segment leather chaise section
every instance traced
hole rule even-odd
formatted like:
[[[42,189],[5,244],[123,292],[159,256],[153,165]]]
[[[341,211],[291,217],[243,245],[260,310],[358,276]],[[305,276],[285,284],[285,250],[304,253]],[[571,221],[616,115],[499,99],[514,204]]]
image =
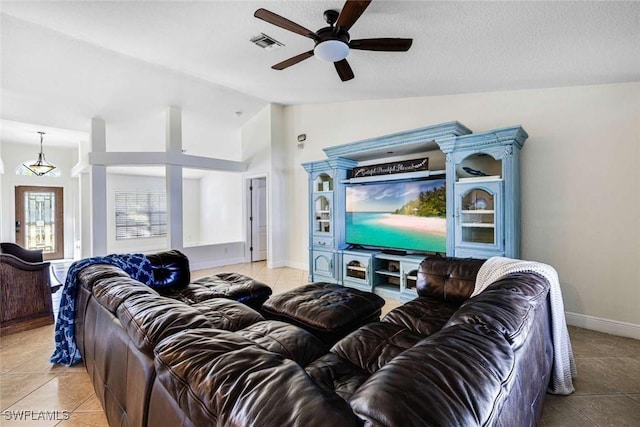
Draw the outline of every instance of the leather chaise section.
[[[272,426],[355,426],[359,424],[346,403],[335,394],[324,391],[311,380],[300,366],[276,353],[270,352],[238,334],[209,329],[201,329],[182,332],[171,336],[159,343],[155,350],[155,363],[158,374],[158,380],[177,401],[179,407],[189,414],[194,425],[247,426],[251,425]]]
[[[455,325],[435,334],[402,353],[382,368],[359,388],[349,401],[356,414],[365,421],[365,425],[386,426],[482,426],[492,419],[500,401],[495,402],[496,396],[504,395],[504,380],[508,378],[514,364],[514,354],[509,344],[501,334],[478,324]]]

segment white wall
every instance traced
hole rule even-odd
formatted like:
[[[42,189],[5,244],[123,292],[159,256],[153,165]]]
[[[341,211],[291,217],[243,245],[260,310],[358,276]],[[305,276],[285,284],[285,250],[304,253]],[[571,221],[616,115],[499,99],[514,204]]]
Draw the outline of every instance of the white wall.
[[[2,213],[1,215],[2,241],[15,242],[15,186],[42,186],[63,187],[64,229],[64,258],[73,258],[75,241],[79,237],[75,234],[76,224],[73,214],[75,202],[78,198],[78,190],[77,181],[70,177],[70,170],[77,160],[77,150],[73,148],[49,147],[44,147],[46,159],[60,169],[62,175],[58,177],[42,176],[43,177],[15,175],[16,168],[26,160],[35,160],[39,151],[39,145],[28,145],[3,142],[0,146],[0,155],[6,169],[1,181],[2,189],[0,199]]]
[[[247,175],[270,173],[271,165],[271,106],[267,106],[252,118],[243,126],[241,131],[242,151],[241,161],[247,163]]]
[[[243,241],[244,237],[242,208],[243,202],[243,177],[240,173],[218,172],[211,172],[207,173],[201,180],[199,199],[201,205],[199,227],[201,232],[200,237],[200,244],[216,244]],[[184,219],[185,223],[193,220],[190,209],[185,211]]]
[[[575,324],[605,328],[607,321],[617,333],[624,329],[640,336],[640,187],[640,83],[530,90],[317,105],[290,106],[285,108],[285,140],[294,142],[297,134],[307,133],[305,147],[300,151],[293,142],[288,145],[290,174],[287,178],[289,228],[294,229],[288,236],[288,260],[293,265],[307,264],[307,176],[300,163],[325,158],[322,148],[454,120],[458,120],[477,132],[513,125],[522,124],[530,136],[522,151],[522,258],[549,263],[558,270],[569,320]]]
[[[201,230],[201,220],[203,212],[202,210],[201,191],[202,182],[201,179],[185,179],[183,175],[182,185],[183,209],[182,215],[183,217],[183,246],[199,245],[202,239]]]

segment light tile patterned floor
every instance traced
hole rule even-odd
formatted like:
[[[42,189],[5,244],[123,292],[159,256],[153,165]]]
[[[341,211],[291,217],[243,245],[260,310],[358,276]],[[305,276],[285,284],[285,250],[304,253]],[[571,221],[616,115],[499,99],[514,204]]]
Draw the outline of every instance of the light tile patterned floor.
[[[0,425],[5,426],[35,427],[108,426],[107,422],[83,365],[71,367],[52,366],[48,361],[53,349],[53,325],[2,337],[0,344]],[[541,426],[577,426],[581,427],[604,426],[640,426],[640,341],[603,334],[570,326],[570,334],[580,376],[575,381],[576,392],[569,397],[547,396]],[[264,262],[248,264],[240,264],[193,272],[192,279],[225,271],[233,271],[247,275],[270,285],[276,294],[307,283],[308,275],[306,271],[289,268],[268,269]],[[388,300],[382,314],[401,304],[398,300]],[[28,419],[19,420],[15,419],[20,414]]]

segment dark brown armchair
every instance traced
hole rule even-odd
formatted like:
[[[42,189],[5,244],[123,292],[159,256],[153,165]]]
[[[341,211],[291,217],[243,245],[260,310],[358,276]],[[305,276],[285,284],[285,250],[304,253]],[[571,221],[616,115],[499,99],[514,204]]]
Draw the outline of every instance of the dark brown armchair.
[[[42,251],[30,251],[11,243],[0,243],[0,336],[53,323],[54,319],[52,305],[50,275],[50,262],[42,262]]]

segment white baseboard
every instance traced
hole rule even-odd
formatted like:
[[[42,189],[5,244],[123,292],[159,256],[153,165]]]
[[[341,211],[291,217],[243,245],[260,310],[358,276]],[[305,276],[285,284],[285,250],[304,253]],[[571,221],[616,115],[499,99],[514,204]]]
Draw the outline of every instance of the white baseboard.
[[[287,267],[289,267],[301,270],[308,271],[309,266],[308,263],[304,263],[289,261],[287,261],[286,264]]]
[[[298,263],[287,260],[283,260],[285,261],[268,261],[268,268],[277,268],[286,267],[298,269],[303,270],[308,270],[308,264],[304,263]]]
[[[627,337],[640,340],[640,325],[596,317],[577,313],[565,312],[566,321],[568,325],[579,327],[586,329],[597,331],[614,335]]]
[[[190,268],[192,271],[213,268],[222,266],[229,265],[244,263],[245,261],[243,257],[239,257],[235,258],[227,258],[216,260],[198,262],[194,263],[190,263]]]
[[[287,262],[285,261],[277,261],[267,260],[267,267],[272,269],[276,268],[287,267]]]

